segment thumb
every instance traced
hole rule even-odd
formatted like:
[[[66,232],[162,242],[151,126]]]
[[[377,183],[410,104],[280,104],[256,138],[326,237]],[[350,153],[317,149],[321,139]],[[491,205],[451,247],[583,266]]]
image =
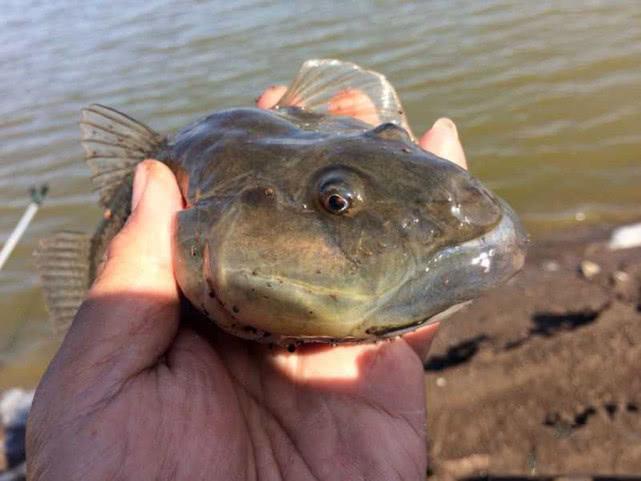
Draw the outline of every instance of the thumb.
[[[126,378],[154,364],[170,345],[178,328],[179,312],[179,293],[173,274],[171,241],[175,215],[182,207],[182,199],[174,176],[167,166],[157,161],[147,160],[137,166],[133,185],[132,212],[126,224],[111,242],[104,266],[75,318],[61,350],[83,364],[85,372],[91,372],[95,366],[94,374]]]
[[[177,296],[177,289],[173,274],[171,240],[175,215],[181,208],[181,195],[174,176],[167,166],[155,160],[146,160],[139,164],[134,175],[132,202],[132,212],[126,224],[110,243],[105,264],[91,289],[88,297],[103,296],[121,292],[123,288],[141,293],[145,292],[153,295],[172,298]]]

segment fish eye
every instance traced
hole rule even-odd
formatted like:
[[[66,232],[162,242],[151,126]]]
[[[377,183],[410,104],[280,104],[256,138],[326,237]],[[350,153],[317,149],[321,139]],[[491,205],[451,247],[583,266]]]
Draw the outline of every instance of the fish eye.
[[[321,193],[321,202],[324,208],[330,213],[337,215],[347,212],[351,206],[352,202],[352,197],[350,193],[341,192],[337,189],[331,188]]]
[[[364,200],[364,188],[363,181],[360,175],[351,169],[341,166],[340,167],[332,166],[331,168],[323,170],[317,175],[314,189],[317,203],[322,209],[331,214],[336,215],[351,215],[355,213]]]

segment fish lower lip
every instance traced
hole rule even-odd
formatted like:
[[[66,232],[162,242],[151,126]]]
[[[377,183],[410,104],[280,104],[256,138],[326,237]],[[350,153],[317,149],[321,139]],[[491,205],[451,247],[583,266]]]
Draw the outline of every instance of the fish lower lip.
[[[526,237],[514,213],[505,205],[504,216],[495,228],[478,238],[443,249],[429,259],[426,266],[399,288],[393,297],[392,303],[383,306],[370,313],[371,321],[368,333],[379,336],[395,336],[429,322],[432,317],[446,312],[454,306],[477,297],[483,292],[506,281],[521,269],[525,257]],[[400,328],[393,327],[405,319]]]
[[[427,317],[418,321],[414,321],[404,325],[396,327],[374,327],[366,329],[366,333],[373,336],[383,338],[394,337],[402,335],[413,331],[420,327],[422,327],[442,321],[456,312],[470,304],[470,300],[454,305],[435,315]]]

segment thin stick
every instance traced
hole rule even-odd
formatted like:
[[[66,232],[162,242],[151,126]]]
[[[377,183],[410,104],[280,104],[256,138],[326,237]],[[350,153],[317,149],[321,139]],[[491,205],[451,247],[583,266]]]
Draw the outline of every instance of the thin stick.
[[[0,270],[1,270],[12,252],[40,207],[48,191],[48,187],[46,184],[37,189],[33,187],[30,192],[32,201],[27,208],[16,226],[4,245],[0,253]]]

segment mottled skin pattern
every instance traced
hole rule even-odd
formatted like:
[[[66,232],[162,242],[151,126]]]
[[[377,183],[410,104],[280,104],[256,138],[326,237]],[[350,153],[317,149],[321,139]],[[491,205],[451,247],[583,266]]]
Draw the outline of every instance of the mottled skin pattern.
[[[399,330],[415,327],[448,307],[477,296],[478,292],[505,279],[519,267],[511,258],[520,253],[520,245],[509,246],[496,270],[483,277],[458,275],[451,284],[443,275],[443,266],[433,264],[441,250],[482,237],[496,227],[504,216],[504,205],[463,169],[418,147],[403,129],[388,123],[375,128],[353,118],[320,115],[292,107],[278,110],[247,108],[220,111],[185,128],[158,157],[174,170],[188,208],[179,214],[175,244],[176,272],[179,285],[191,302],[226,330],[240,336],[280,344],[311,341],[335,342],[360,340],[396,334]],[[330,213],[323,205],[323,191],[335,189],[352,197],[351,207],[341,214]],[[470,259],[458,257],[458,269],[467,269]]]

